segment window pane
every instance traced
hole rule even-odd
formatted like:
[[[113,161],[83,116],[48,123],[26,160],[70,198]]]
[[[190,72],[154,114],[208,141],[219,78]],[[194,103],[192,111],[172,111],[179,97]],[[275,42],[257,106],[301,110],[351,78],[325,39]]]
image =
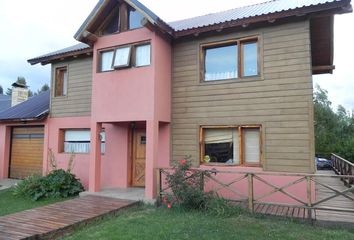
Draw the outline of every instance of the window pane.
[[[89,153],[90,151],[90,142],[64,142],[64,152],[67,153]]]
[[[233,130],[233,140],[234,144],[233,149],[233,164],[238,165],[240,165],[240,144],[239,133],[238,128]]]
[[[110,34],[118,32],[119,15],[119,11],[117,10],[116,9],[112,17],[109,21],[109,22],[105,27],[102,33],[104,35]]]
[[[144,17],[137,11],[135,9],[131,9],[129,12],[129,29],[133,29],[140,28],[142,27],[141,22]]]
[[[65,137],[64,135],[65,141],[90,141],[90,130],[66,130],[65,133]]]
[[[102,72],[107,71],[113,70],[112,65],[113,58],[114,52],[115,51],[108,51],[106,52],[102,52],[101,55],[101,70]]]
[[[239,152],[238,135],[237,130],[229,128],[224,129],[204,129],[204,144],[205,149],[204,160],[206,162],[216,163],[237,164],[239,163]]]
[[[68,74],[66,70],[66,68],[63,74],[63,86],[62,95],[65,96],[67,95],[67,86],[68,78]]]
[[[237,72],[237,48],[236,44],[231,46],[226,46],[207,49],[205,51],[205,81],[215,80],[219,80],[237,78],[238,73]]]
[[[151,59],[150,60],[151,53],[150,55],[151,47],[150,45],[144,45],[142,46],[137,46],[136,49],[136,66],[145,66],[150,65]]]
[[[243,60],[243,75],[246,76],[254,76],[258,75],[258,62],[257,60],[258,58],[257,43],[253,42],[254,43],[244,43],[243,46],[243,55],[244,53]]]
[[[130,62],[130,51],[131,47],[129,46],[127,47],[125,47],[116,49],[114,63],[114,67],[122,67],[129,66]]]
[[[59,96],[65,96],[67,93],[67,69],[65,66],[64,68],[60,68],[56,69],[55,82],[55,93],[54,93],[56,97]]]
[[[260,133],[259,129],[244,129],[244,144],[245,158],[245,162],[248,163],[255,164],[260,162]]]

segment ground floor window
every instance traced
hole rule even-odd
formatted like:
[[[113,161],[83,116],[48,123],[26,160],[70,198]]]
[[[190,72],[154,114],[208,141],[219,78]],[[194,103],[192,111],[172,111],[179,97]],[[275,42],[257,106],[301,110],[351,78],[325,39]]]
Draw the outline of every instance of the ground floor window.
[[[201,164],[228,165],[259,166],[261,163],[261,126],[257,125],[258,126],[202,126],[200,129]]]
[[[91,134],[90,129],[68,129],[64,130],[61,130],[62,141],[61,139],[62,144],[62,148],[60,152],[69,153],[89,153],[90,151],[90,142]],[[105,154],[105,141],[106,139],[105,134],[105,130],[103,129],[100,135],[101,143],[101,152]]]

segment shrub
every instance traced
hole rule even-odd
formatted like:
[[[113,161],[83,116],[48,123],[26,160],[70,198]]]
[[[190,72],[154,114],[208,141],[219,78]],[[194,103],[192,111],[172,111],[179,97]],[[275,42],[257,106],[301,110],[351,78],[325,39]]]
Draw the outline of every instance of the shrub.
[[[163,201],[168,205],[166,206],[170,208],[172,203],[188,209],[206,209],[208,201],[215,195],[211,192],[206,193],[203,188],[204,182],[203,172],[190,169],[191,165],[190,161],[183,159],[179,163],[174,169],[172,173],[167,173],[166,182],[172,191],[172,195],[163,197]]]
[[[33,200],[37,200],[37,196],[39,196],[41,191],[41,177],[39,176],[34,175],[26,178],[22,181],[21,181],[14,187],[13,192],[14,195],[19,196],[29,197],[33,199]]]
[[[22,196],[31,198],[34,201],[45,198],[65,198],[69,197],[76,196],[85,189],[75,175],[71,173],[73,161],[73,154],[70,158],[69,164],[67,170],[59,169],[56,168],[56,162],[54,157],[51,153],[51,165],[53,170],[46,176],[42,177],[38,176],[32,176],[28,177],[16,185],[13,191],[14,195]]]
[[[226,217],[234,215],[238,215],[243,212],[241,208],[231,205],[230,202],[223,198],[219,197],[217,193],[212,191],[206,192],[204,190],[204,185],[205,177],[209,176],[209,172],[204,172],[199,170],[191,169],[191,162],[187,160],[183,159],[174,167],[172,172],[166,174],[166,183],[171,189],[173,193],[165,195],[160,200],[170,209],[174,205],[179,208],[190,210],[192,209],[197,210],[201,210],[208,214]]]

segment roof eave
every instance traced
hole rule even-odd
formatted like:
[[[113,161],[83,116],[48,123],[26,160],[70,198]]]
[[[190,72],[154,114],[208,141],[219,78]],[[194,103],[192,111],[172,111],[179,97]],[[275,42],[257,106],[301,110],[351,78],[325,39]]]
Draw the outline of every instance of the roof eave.
[[[93,51],[92,48],[86,48],[88,49],[83,49],[76,51],[66,52],[61,54],[51,55],[53,56],[48,56],[37,58],[27,60],[27,62],[33,65],[40,63],[43,65],[45,65],[57,60],[62,60],[65,58],[83,55],[91,55]]]
[[[300,8],[279,12],[250,17],[248,18],[233,20],[205,26],[193,28],[177,31],[176,30],[174,34],[175,38],[185,37],[191,35],[198,35],[202,33],[213,31],[219,31],[223,29],[235,27],[247,27],[252,24],[263,22],[268,22],[272,23],[279,19],[287,18],[297,16],[301,16],[328,11],[332,11],[333,14],[338,14],[349,13],[353,11],[353,10],[350,4],[350,0],[338,2],[333,2],[320,5],[314,5],[307,7]]]
[[[76,33],[75,32],[74,38],[79,41],[82,42],[83,36],[83,34],[88,27],[90,23],[104,7],[105,0],[99,0],[99,1],[84,22],[80,27]]]
[[[46,112],[46,113],[40,116],[33,118],[20,118],[4,119],[0,119],[0,122],[33,122],[42,121],[47,118],[48,114],[49,116],[49,111]]]

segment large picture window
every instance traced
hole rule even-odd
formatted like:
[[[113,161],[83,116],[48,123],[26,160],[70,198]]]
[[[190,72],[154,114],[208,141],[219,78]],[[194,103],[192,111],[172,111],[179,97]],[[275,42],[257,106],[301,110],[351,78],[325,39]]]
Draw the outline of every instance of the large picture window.
[[[64,152],[67,153],[89,153],[90,151],[90,132],[89,128],[84,130],[66,130],[64,134]]]
[[[259,166],[261,161],[261,126],[241,126],[229,127],[207,126],[205,127],[201,127],[201,164],[229,165]]]
[[[201,79],[204,81],[211,81],[232,79],[256,76],[259,76],[258,55],[258,38],[250,38],[248,39],[244,39],[228,41],[218,43],[206,44],[201,45],[201,63],[202,73]]]
[[[60,152],[69,153],[89,153],[90,151],[90,141],[91,137],[90,134],[90,129],[68,129],[66,130],[61,130],[62,135],[63,139],[61,140],[63,144],[62,151]],[[105,153],[105,144],[106,140],[105,131],[104,128],[100,134],[101,146],[101,153]]]
[[[148,43],[142,43],[140,44],[135,44],[117,47],[118,48],[102,51],[100,53],[100,64],[99,68],[100,72],[104,72],[109,71],[132,67],[138,67],[149,66],[151,63],[151,45]]]

